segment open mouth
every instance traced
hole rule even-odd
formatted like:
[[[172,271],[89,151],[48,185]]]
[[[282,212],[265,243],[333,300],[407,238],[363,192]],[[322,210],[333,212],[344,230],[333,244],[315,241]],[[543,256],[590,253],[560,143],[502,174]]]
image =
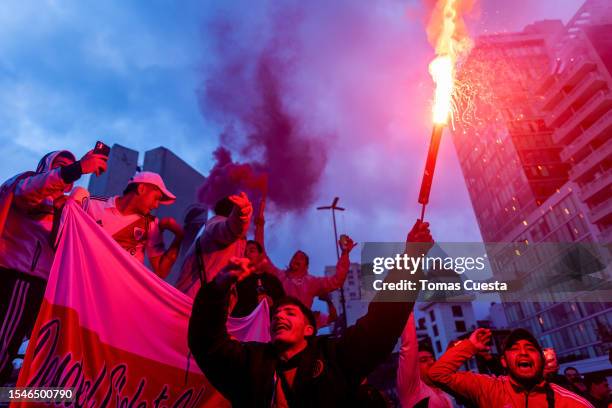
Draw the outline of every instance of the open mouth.
[[[274,332],[277,333],[284,330],[286,331],[290,329],[289,325],[285,323],[279,322],[274,325]]]
[[[533,362],[527,360],[517,361],[517,367],[520,369],[529,369],[533,368]]]

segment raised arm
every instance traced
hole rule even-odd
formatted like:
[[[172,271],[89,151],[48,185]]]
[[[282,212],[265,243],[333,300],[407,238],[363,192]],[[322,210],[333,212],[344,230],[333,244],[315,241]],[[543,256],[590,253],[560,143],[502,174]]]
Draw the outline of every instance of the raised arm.
[[[418,392],[422,385],[422,381],[420,377],[420,373],[418,357],[418,344],[414,314],[412,313],[401,335],[401,342],[399,354],[399,359],[397,373],[397,389],[403,406],[409,406],[403,401],[418,401],[419,396]]]
[[[265,254],[265,238],[264,234],[265,226],[265,211],[266,199],[265,194],[261,199],[259,207],[258,212],[254,220],[255,227],[254,236],[254,240],[259,243],[264,250]]]
[[[213,385],[225,396],[229,398],[243,391],[247,370],[247,354],[243,344],[230,338],[226,327],[228,311],[230,286],[240,278],[248,273],[244,260],[237,264],[232,263],[215,277],[212,281],[201,288],[195,298],[189,323],[188,338],[188,345],[198,365]]]
[[[460,367],[480,350],[484,350],[488,349],[487,343],[490,338],[491,334],[489,330],[481,328],[472,333],[469,340],[464,340],[447,350],[442,356],[429,370],[429,376],[432,381],[441,388],[470,400],[480,406],[487,406],[485,402],[486,401],[488,386],[494,381],[493,377],[467,372],[459,372]]]
[[[337,263],[336,267],[336,271],[335,275],[328,277],[319,277],[315,279],[318,285],[316,292],[316,295],[320,296],[324,296],[329,293],[340,288],[344,283],[346,279],[348,272],[350,264],[349,256],[348,252],[343,252],[341,256]]]
[[[265,194],[261,200],[257,215],[254,220],[255,227],[254,236],[254,240],[261,245],[264,255],[261,262],[257,265],[257,269],[274,275],[280,277],[284,271],[277,267],[268,256],[265,244],[265,216],[264,214],[266,202]]]
[[[251,203],[245,193],[243,192],[238,195],[233,195],[228,198],[235,204],[229,216],[222,220],[217,221],[213,218],[210,223],[206,225],[205,235],[210,239],[224,245],[229,245],[241,237],[246,237],[250,222],[253,210]]]
[[[61,193],[84,174],[94,173],[98,174],[106,169],[106,156],[95,154],[91,150],[79,160],[71,164],[25,178],[19,182],[15,188],[15,202],[18,207],[25,208],[30,208],[38,206],[47,197]]]
[[[47,172],[38,174],[25,178],[17,183],[15,190],[15,202],[18,207],[26,209],[34,207],[42,203],[45,198],[63,192],[70,183],[68,179],[64,180],[61,175],[62,169],[58,168]]]
[[[412,311],[418,292],[417,290],[403,292],[396,297],[379,291],[369,305],[368,312],[353,325],[347,329],[344,335],[339,341],[338,351],[341,363],[345,371],[358,380],[365,377],[391,353]],[[422,243],[422,246],[407,245],[407,253],[411,256],[419,257],[427,253],[433,244],[433,240],[429,231],[428,223],[417,222],[408,235],[408,243]],[[386,277],[385,282],[399,282],[406,277],[406,272],[393,270]],[[416,282],[423,277],[423,272],[419,270],[412,275],[411,280]]]
[[[328,315],[326,324],[329,325],[336,321],[338,317],[337,309],[329,297],[327,297],[321,300],[324,300],[328,307]]]
[[[161,239],[163,231],[167,230],[173,233],[174,237],[173,241],[168,248],[160,256],[150,257],[150,259],[154,272],[162,279],[166,278],[177,259],[184,234],[182,227],[178,224],[174,218],[170,217],[165,217],[159,221],[159,235]],[[163,240],[161,240],[161,243],[163,251]]]
[[[341,255],[337,263],[335,275],[328,277],[317,277],[315,281],[317,285],[315,293],[318,296],[324,297],[331,292],[342,287],[346,279],[350,265],[350,260],[349,256],[351,251],[357,244],[349,237],[347,237],[347,241],[345,245],[343,245]]]

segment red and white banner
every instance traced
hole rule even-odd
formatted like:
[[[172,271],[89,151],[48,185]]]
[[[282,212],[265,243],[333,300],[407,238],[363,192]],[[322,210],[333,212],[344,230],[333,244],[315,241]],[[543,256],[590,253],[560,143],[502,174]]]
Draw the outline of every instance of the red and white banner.
[[[19,377],[18,387],[60,387],[73,388],[75,396],[73,406],[122,407],[173,407],[230,406],[208,382],[189,353],[187,342],[187,329],[193,300],[159,278],[117,244],[74,201],[69,201],[64,211],[60,241],[43,302]],[[241,319],[234,319],[227,324],[231,334],[241,340],[268,341],[269,317],[267,303],[262,303],[251,316]]]

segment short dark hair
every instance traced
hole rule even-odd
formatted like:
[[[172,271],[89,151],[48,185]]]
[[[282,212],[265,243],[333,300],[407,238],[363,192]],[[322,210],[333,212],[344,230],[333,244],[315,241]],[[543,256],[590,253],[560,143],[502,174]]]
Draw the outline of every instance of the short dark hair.
[[[315,337],[317,330],[316,318],[313,312],[307,307],[298,299],[292,296],[286,296],[277,301],[276,303],[271,311],[270,315],[274,316],[279,308],[282,306],[291,305],[297,306],[306,318],[308,322],[313,328],[313,334],[306,337]]]
[[[606,376],[600,373],[589,373],[585,375],[584,380],[585,385],[590,391],[590,389],[593,384],[599,384],[603,382],[607,382],[607,380]]]
[[[258,242],[254,240],[248,240],[246,243],[247,245],[251,244],[255,246],[256,247],[258,252],[261,254],[264,252],[263,249],[262,245]]]
[[[575,367],[571,366],[564,368],[564,375],[565,373],[566,375],[569,370],[573,370],[577,372],[578,373],[579,373],[577,369]]]
[[[297,250],[292,257],[292,258],[296,256],[299,253],[303,254],[306,260],[306,265],[309,266],[309,257],[305,252],[301,250]]]
[[[419,342],[418,345],[418,352],[425,352],[429,353],[433,356],[435,357],[435,354],[431,345],[425,342]]]
[[[214,213],[217,215],[228,217],[233,209],[235,205],[229,198],[229,196],[227,196],[217,201],[214,207]]]
[[[124,196],[130,193],[136,193],[138,188],[138,185],[141,183],[131,183],[127,185],[123,192],[123,194]]]

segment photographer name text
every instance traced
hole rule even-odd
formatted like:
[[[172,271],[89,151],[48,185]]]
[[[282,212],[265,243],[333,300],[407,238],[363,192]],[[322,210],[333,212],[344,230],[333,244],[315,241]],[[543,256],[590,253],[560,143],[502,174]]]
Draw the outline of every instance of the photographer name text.
[[[397,282],[385,282],[382,280],[374,280],[372,286],[375,291],[414,291],[418,290],[441,291],[508,291],[508,283],[497,281],[488,282],[476,281],[468,279],[461,282],[433,282],[424,279],[415,281],[404,279]]]

